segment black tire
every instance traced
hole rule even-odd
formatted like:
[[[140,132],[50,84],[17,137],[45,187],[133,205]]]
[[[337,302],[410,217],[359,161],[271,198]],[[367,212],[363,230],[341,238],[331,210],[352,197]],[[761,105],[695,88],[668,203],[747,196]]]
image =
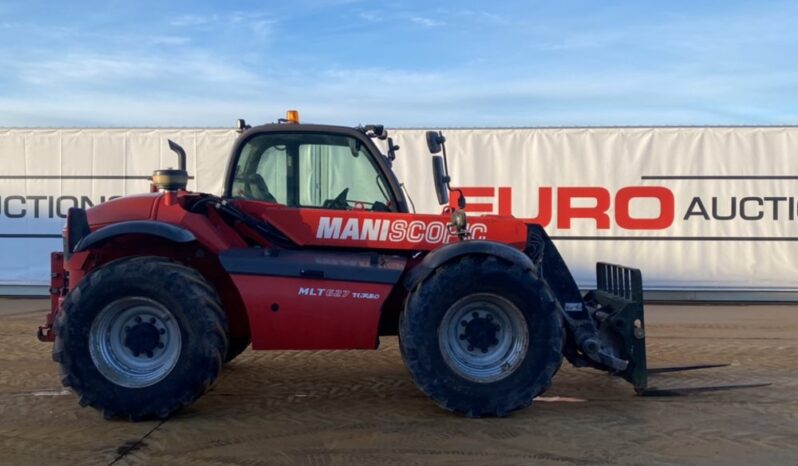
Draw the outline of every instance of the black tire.
[[[228,336],[228,349],[223,363],[228,363],[234,359],[247,349],[251,342],[251,338],[249,336],[245,337],[236,337]]]
[[[216,292],[197,271],[165,258],[145,256],[117,260],[97,268],[84,278],[66,298],[55,325],[56,338],[52,358],[61,365],[62,383],[78,395],[82,406],[89,405],[101,411],[106,418],[124,418],[133,421],[155,418],[165,419],[180,408],[190,405],[208,389],[218,377],[227,348],[226,329],[227,323]],[[124,303],[152,302],[153,309],[166,309],[165,320],[171,331],[161,328],[155,343],[143,337],[134,341],[160,345],[165,341],[172,352],[166,369],[162,369],[161,379],[144,386],[126,386],[125,370],[118,372],[122,384],[111,380],[107,361],[116,359],[91,354],[102,354],[94,342],[100,341],[97,322],[105,322],[99,316],[112,315],[119,305],[123,315],[135,315],[139,308],[135,306],[124,308]],[[139,324],[124,327],[124,347],[116,346],[114,350],[128,350],[124,357],[131,358],[130,328]],[[151,331],[144,322],[142,332],[158,335],[159,329],[153,323]],[[152,357],[157,350],[152,346],[147,356]],[[118,332],[107,331],[105,335],[123,333],[117,326]]]
[[[559,309],[547,284],[532,271],[525,271],[510,263],[491,256],[467,256],[443,265],[409,293],[400,321],[399,333],[401,354],[412,377],[419,388],[442,408],[472,417],[505,416],[511,412],[529,406],[535,397],[549,388],[554,375],[562,363],[563,328]],[[444,329],[438,330],[448,311],[457,312],[459,304],[476,298],[477,307],[482,296],[498,297],[496,302],[509,303],[516,308],[515,315],[524,315],[520,322],[526,323],[526,350],[517,352],[509,375],[502,373],[497,380],[471,380],[456,369],[451,356],[445,356],[444,344],[438,338],[448,338]],[[464,332],[458,338],[469,344]],[[468,328],[465,321],[460,321],[464,328]]]

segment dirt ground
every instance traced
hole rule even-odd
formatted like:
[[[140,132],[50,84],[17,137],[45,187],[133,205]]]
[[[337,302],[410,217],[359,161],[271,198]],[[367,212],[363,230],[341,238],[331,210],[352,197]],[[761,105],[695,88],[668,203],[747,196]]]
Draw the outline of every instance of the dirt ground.
[[[105,421],[93,408],[80,408],[74,395],[60,386],[57,368],[50,358],[51,344],[39,343],[33,335],[48,306],[45,300],[0,300],[0,464],[304,464],[308,465],[395,464],[741,464],[798,464],[798,306],[647,306],[650,366],[727,361],[732,367],[658,376],[653,384],[662,387],[754,383],[770,383],[765,387],[713,392],[674,398],[636,397],[626,382],[586,369],[575,369],[565,364],[548,393],[531,408],[502,419],[465,419],[440,410],[416,389],[402,365],[395,338],[384,338],[379,352],[246,352],[226,368],[217,386],[192,407],[164,422]]]

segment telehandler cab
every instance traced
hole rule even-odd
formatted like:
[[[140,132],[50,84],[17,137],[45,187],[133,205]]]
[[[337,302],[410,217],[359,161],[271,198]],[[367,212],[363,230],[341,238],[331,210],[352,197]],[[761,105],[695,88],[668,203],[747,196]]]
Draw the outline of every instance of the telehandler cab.
[[[564,357],[573,364],[603,370],[629,381],[640,394],[648,388],[641,271],[604,263],[597,264],[598,289],[582,295],[557,249],[541,226],[506,216],[465,217],[463,196],[454,208],[448,206],[450,189],[443,134],[427,132],[439,202],[446,206],[440,215],[414,214],[391,167],[397,149],[380,124],[353,128],[299,123],[297,112],[289,112],[287,120],[251,128],[239,119],[240,134],[233,146],[222,197],[187,191],[186,154],[179,145],[168,142],[179,158],[179,168],[154,171],[151,193],[122,197],[86,210],[71,208],[63,235],[64,251],[52,254],[52,308],[38,338],[54,342],[53,358],[60,366],[63,384],[79,395],[81,405],[92,405],[107,416],[131,419],[164,418],[197,400],[216,380],[223,366],[251,344],[254,350],[376,349],[381,335],[399,335],[402,358],[417,386],[442,408],[472,417],[505,415],[528,405],[548,388]],[[379,151],[374,139],[388,140],[387,156]]]

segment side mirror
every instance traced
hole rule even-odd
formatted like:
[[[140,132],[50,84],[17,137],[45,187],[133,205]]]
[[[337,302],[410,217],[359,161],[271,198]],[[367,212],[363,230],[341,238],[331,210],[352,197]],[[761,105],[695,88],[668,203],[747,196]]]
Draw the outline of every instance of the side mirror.
[[[444,167],[444,159],[440,156],[433,156],[432,159],[433,172],[436,194],[440,205],[448,205],[449,201],[449,188],[448,186],[450,179]],[[427,135],[431,134],[428,131]]]
[[[387,138],[388,134],[385,129],[384,125],[367,125],[363,128],[367,136],[380,139],[380,140],[384,140]]]
[[[392,163],[396,158],[396,151],[400,149],[400,145],[395,145],[392,138],[388,137],[387,140],[387,144],[388,148],[387,153],[387,157],[390,163]]]
[[[236,131],[240,133],[241,133],[251,128],[251,126],[246,123],[244,119],[238,119],[236,122]]]
[[[433,154],[440,153],[442,149],[442,145],[445,141],[445,139],[441,132],[437,131],[426,131],[426,140],[429,151]]]

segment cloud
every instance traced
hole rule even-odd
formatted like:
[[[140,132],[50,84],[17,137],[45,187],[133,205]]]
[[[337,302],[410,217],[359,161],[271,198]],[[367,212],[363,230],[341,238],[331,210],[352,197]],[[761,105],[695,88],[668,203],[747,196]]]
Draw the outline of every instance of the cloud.
[[[50,85],[56,83],[74,82],[87,84],[120,79],[133,79],[150,78],[156,75],[159,65],[156,60],[146,59],[136,59],[88,54],[73,54],[37,61],[20,62],[15,65],[19,71],[19,78],[24,82],[36,85]]]
[[[255,36],[260,39],[266,39],[272,35],[274,25],[276,24],[276,20],[264,19],[259,19],[249,22],[248,25]]]
[[[490,21],[496,23],[502,24],[506,24],[510,22],[510,20],[504,16],[489,12],[485,11],[463,10],[456,12],[457,14],[468,17],[474,17],[481,20]]]
[[[623,40],[629,37],[629,30],[622,30],[604,31],[595,31],[584,33],[575,33],[537,42],[535,42],[533,46],[542,50],[555,51],[564,51],[584,49],[600,49],[622,44]]]
[[[183,46],[191,43],[191,38],[184,36],[152,36],[147,40],[147,44],[154,45]]]
[[[362,88],[362,86],[373,87],[381,85],[400,85],[404,86],[409,85],[430,84],[435,82],[440,79],[440,76],[434,73],[427,73],[411,71],[400,69],[378,68],[333,68],[325,71],[321,74],[327,79],[322,86],[337,85],[342,85],[354,89]]]
[[[134,92],[149,88],[170,88],[180,94],[189,89],[204,88],[208,86],[227,86],[236,89],[245,84],[251,89],[257,89],[263,79],[248,67],[236,64],[219,56],[205,52],[189,51],[182,53],[157,56],[149,54],[132,54],[122,55],[88,52],[70,53],[63,56],[54,56],[37,60],[8,62],[0,59],[0,63],[6,70],[15,69],[19,80],[37,89],[49,92],[60,89],[81,90],[96,88],[118,88]]]
[[[192,26],[197,26],[204,25],[217,20],[219,16],[215,15],[210,16],[188,15],[181,15],[171,20],[170,23],[173,26],[181,27]]]
[[[182,15],[172,19],[169,24],[177,27],[192,28],[209,31],[227,29],[237,31],[243,23],[254,36],[254,37],[262,41],[270,37],[274,26],[278,22],[273,18],[269,18],[265,14],[257,12],[235,11],[230,13],[221,15],[215,14],[203,16],[199,15]]]
[[[798,65],[788,58],[798,42],[794,29],[797,7],[734,4],[719,12],[699,5],[687,13],[670,6],[605,6],[583,14],[555,6],[540,10],[504,5],[485,5],[483,10],[442,10],[391,2],[371,11],[362,3],[332,6],[320,0],[303,1],[300,6],[272,6],[255,11],[233,11],[220,7],[205,14],[188,14],[118,27],[119,22],[104,17],[101,27],[84,17],[68,23],[68,27],[25,15],[12,15],[15,31],[0,29],[0,70],[0,124],[135,125],[228,125],[238,117],[270,122],[289,108],[298,107],[307,121],[353,124],[378,120],[394,126],[501,126],[534,125],[796,123]],[[291,34],[279,33],[283,24],[290,25]],[[447,35],[429,28],[445,25]]]
[[[360,18],[366,21],[371,22],[381,22],[385,19],[380,15],[373,12],[361,12],[359,15]]]
[[[734,124],[750,123],[752,118],[761,123],[795,122],[798,99],[790,91],[798,80],[798,71],[774,72],[763,71],[743,75],[708,74],[693,68],[585,73],[563,74],[556,70],[519,77],[503,69],[461,70],[422,72],[411,69],[380,67],[331,67],[309,75],[298,70],[289,74],[275,70],[255,70],[249,66],[223,61],[219,56],[194,52],[169,59],[139,56],[122,58],[97,55],[71,55],[59,60],[45,62],[33,70],[39,73],[38,92],[0,97],[0,124],[155,126],[226,126],[240,116],[256,122],[272,121],[289,108],[298,108],[307,122],[349,124],[380,122],[393,126],[534,126]],[[106,81],[116,82],[120,88],[107,88]],[[88,62],[91,71],[81,67]]]
[[[444,22],[435,20],[430,18],[418,16],[413,16],[408,19],[414,23],[427,28],[441,26],[445,24]]]

